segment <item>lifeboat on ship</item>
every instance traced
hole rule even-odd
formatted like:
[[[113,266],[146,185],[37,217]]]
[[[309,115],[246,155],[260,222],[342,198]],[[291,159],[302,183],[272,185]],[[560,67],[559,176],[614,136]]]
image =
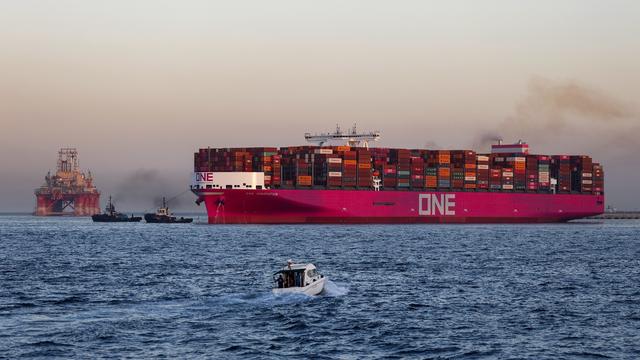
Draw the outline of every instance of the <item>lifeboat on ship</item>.
[[[296,293],[305,294],[310,296],[314,296],[319,294],[323,291],[327,278],[319,273],[314,265],[310,263],[306,264],[295,264],[290,259],[284,267],[273,275],[274,284],[273,293],[277,295],[281,294]]]

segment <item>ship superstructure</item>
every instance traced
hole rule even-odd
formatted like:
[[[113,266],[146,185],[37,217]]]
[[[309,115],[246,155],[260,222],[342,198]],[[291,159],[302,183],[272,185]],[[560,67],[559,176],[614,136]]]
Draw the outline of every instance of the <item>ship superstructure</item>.
[[[36,208],[34,214],[38,216],[57,216],[61,215],[80,216],[89,216],[100,213],[99,201],[100,193],[93,184],[93,178],[90,171],[85,174],[80,169],[78,159],[78,154],[76,148],[63,148],[58,151],[57,169],[55,174],[47,173],[44,184],[39,188],[35,190],[36,202]]]

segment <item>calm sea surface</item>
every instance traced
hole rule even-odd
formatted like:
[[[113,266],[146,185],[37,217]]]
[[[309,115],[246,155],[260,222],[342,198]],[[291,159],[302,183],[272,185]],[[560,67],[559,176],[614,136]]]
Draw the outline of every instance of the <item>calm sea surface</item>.
[[[374,358],[539,359],[640,358],[640,222],[623,220],[544,225],[227,226],[147,224],[95,224],[86,218],[38,218],[27,216],[0,216],[0,357],[119,358],[177,357],[182,358],[286,358],[353,359]],[[277,297],[271,294],[271,274],[288,259],[314,263],[331,280],[324,294],[314,298],[302,295]]]

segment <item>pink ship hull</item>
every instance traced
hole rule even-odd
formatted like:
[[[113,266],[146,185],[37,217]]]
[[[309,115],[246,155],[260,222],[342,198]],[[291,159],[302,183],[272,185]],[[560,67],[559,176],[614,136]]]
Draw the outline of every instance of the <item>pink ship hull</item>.
[[[289,224],[312,223],[525,223],[560,222],[597,215],[604,212],[604,196],[583,194],[544,194],[526,193],[394,191],[346,190],[245,190],[236,189],[206,190],[193,190],[206,205],[209,224]]]

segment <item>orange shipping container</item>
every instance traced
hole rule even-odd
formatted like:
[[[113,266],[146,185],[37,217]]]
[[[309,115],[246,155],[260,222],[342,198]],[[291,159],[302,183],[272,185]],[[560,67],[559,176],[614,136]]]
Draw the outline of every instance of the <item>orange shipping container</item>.
[[[312,177],[310,176],[298,176],[298,182],[308,182],[310,183],[312,179]]]
[[[476,168],[476,164],[470,163],[469,164],[465,164],[465,168],[468,169],[474,169]]]
[[[344,160],[344,164],[347,165],[356,165],[357,161],[356,163],[356,160]]]
[[[336,151],[342,152],[347,151],[351,151],[350,146],[337,146],[336,149]]]
[[[369,163],[358,163],[358,168],[363,169],[369,169],[371,168],[371,164]]]
[[[438,171],[438,175],[444,177],[448,177],[450,174],[450,169],[448,168],[439,168]]]

